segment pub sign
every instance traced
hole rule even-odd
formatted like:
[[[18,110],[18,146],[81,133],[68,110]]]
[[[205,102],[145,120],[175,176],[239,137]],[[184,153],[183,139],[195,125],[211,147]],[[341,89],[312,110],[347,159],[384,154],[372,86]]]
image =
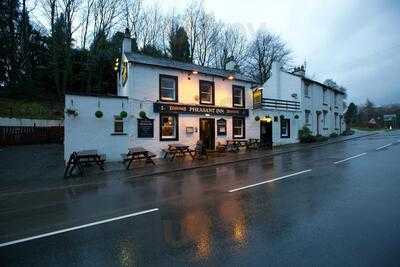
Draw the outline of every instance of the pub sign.
[[[202,105],[192,105],[176,104],[156,102],[153,107],[154,113],[164,113],[187,114],[195,114],[204,115],[206,114],[218,116],[248,116],[249,114],[248,109],[236,108],[218,107]]]

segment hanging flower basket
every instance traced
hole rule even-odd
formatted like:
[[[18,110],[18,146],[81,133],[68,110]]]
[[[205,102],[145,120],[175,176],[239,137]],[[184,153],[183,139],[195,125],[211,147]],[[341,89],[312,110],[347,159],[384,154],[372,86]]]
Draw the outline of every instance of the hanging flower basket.
[[[122,118],[126,118],[128,115],[129,114],[125,111],[121,111],[120,116]]]
[[[296,114],[294,117],[295,119],[299,119],[299,115]]]
[[[102,118],[103,116],[103,112],[99,110],[95,112],[95,114],[96,118]]]
[[[260,119],[260,117],[259,116],[255,116],[255,121],[259,121]]]
[[[66,114],[69,116],[75,116],[73,117],[78,116],[78,111],[73,109],[66,109]]]
[[[143,119],[147,118],[146,112],[144,111],[140,111],[139,113],[139,117]]]

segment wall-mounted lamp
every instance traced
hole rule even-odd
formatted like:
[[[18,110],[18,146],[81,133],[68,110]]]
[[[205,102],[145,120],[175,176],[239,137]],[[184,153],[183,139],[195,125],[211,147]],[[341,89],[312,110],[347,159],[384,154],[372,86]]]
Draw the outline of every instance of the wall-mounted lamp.
[[[193,69],[192,74],[197,75],[198,73],[198,71],[197,70],[194,70]]]
[[[228,78],[228,80],[234,80],[235,77],[233,75],[229,75]]]

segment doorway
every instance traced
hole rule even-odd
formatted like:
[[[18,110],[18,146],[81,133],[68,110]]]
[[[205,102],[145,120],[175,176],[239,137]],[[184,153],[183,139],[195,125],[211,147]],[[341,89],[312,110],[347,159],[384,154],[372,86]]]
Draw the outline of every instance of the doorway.
[[[215,120],[210,118],[200,118],[200,139],[203,143],[206,149],[209,150],[214,150],[215,148]]]
[[[262,147],[267,147],[272,148],[273,139],[272,138],[272,120],[268,122],[266,121],[260,121],[260,143]]]
[[[317,130],[316,128],[317,132],[317,135],[320,135],[320,114],[322,113],[318,112],[316,114],[318,115],[316,116],[317,122],[317,126],[316,124],[317,128],[316,126]]]

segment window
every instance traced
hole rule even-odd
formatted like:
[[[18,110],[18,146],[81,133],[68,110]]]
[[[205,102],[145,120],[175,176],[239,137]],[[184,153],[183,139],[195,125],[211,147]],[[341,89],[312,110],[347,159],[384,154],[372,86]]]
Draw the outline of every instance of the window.
[[[311,111],[309,110],[305,110],[305,124],[310,124],[310,119]]]
[[[281,119],[281,138],[290,138],[290,119],[286,119],[285,118]]]
[[[177,102],[178,98],[178,78],[175,76],[160,75],[159,82],[159,90],[160,100],[162,101],[166,101]]]
[[[327,89],[323,89],[323,104],[326,105],[327,105]]]
[[[309,92],[309,86],[307,85],[305,85],[304,89],[304,93],[305,97],[310,97]]]
[[[334,125],[336,130],[338,128],[337,124],[338,120],[337,121],[338,117],[338,113],[335,113],[334,116]]]
[[[233,117],[233,137],[234,139],[238,139],[245,138],[245,122],[244,118],[238,117]]]
[[[236,107],[244,107],[245,105],[245,88],[241,86],[233,86],[232,88],[233,102],[233,106]]]
[[[167,115],[164,114],[160,115],[160,140],[163,141],[178,140],[178,116],[176,115]]]
[[[327,114],[328,112],[327,111],[323,111],[323,125],[325,129],[327,125]]]
[[[208,104],[213,105],[214,103],[214,83],[209,81],[200,81],[199,87],[200,93],[199,91],[200,97],[200,104]]]
[[[116,134],[120,134],[124,132],[123,129],[123,119],[121,117],[117,116],[115,116],[114,119],[114,133]]]
[[[337,106],[337,94],[335,91],[334,96],[334,105]]]

